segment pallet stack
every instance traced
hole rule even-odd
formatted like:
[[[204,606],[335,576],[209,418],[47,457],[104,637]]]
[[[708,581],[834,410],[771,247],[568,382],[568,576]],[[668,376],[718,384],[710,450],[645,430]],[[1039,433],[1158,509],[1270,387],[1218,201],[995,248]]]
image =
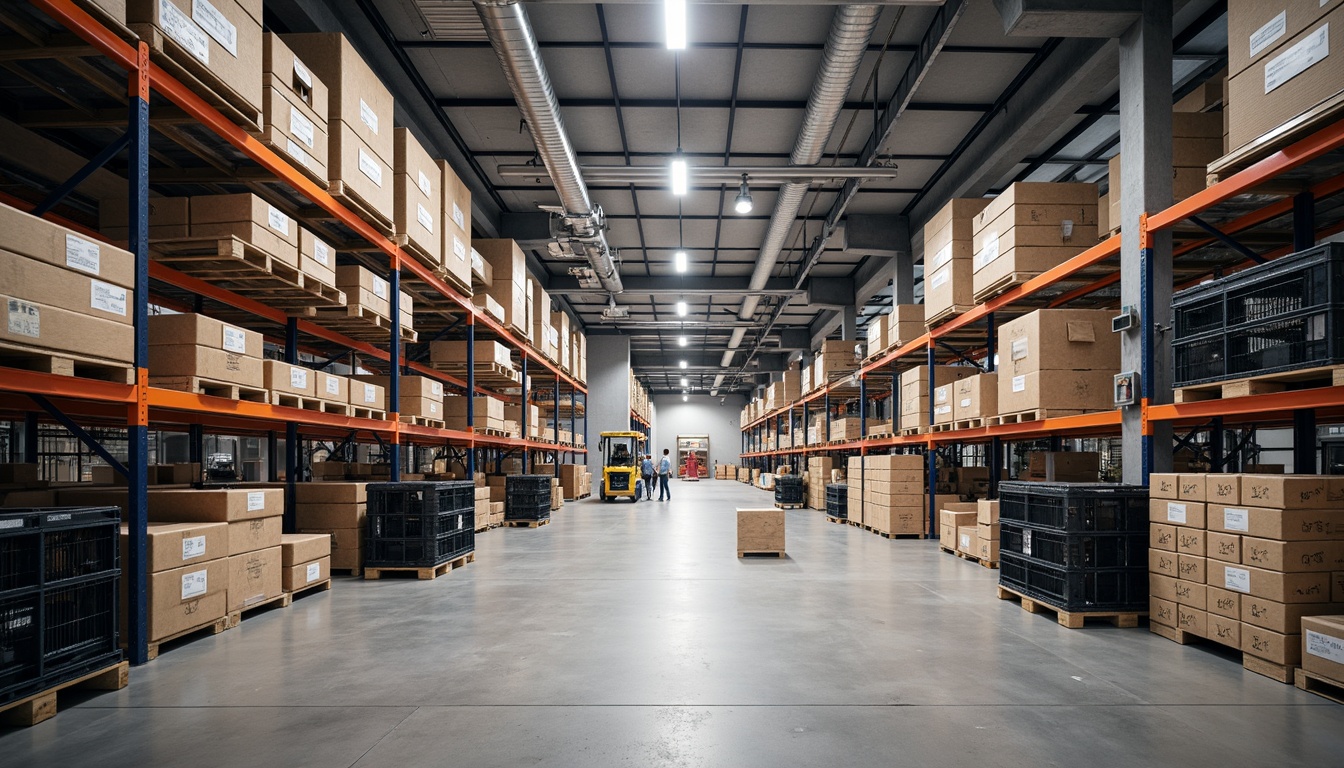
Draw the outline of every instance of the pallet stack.
[[[930,329],[974,307],[973,293],[974,251],[974,217],[981,212],[990,201],[984,198],[951,200],[927,222],[924,228],[926,269],[923,322]]]
[[[505,506],[505,524],[529,527],[536,527],[548,523],[551,516],[553,475],[534,474],[532,475],[509,475],[504,478]]]
[[[264,384],[262,353],[263,340],[261,335],[199,314],[151,315],[148,326],[150,385],[157,387],[242,400],[265,402],[269,397]]]
[[[473,239],[472,246],[482,257],[485,264],[489,265],[491,275],[487,292],[499,305],[503,312],[505,326],[523,341],[534,342],[528,315],[526,256],[514,240],[502,239]]]
[[[900,404],[899,427],[901,435],[925,434],[930,431],[929,409],[929,366],[921,365],[904,371],[900,377]],[[945,412],[950,421],[952,413],[953,389],[949,385],[978,373],[978,369],[968,366],[934,366],[935,405],[939,415]],[[937,402],[940,392],[944,402]]]
[[[973,219],[973,300],[983,302],[1077,255],[1098,241],[1098,190],[1095,184],[1064,183],[1016,182],[986,205]]]
[[[939,505],[939,542],[942,550],[950,554],[964,553],[968,555],[974,555],[977,549],[978,531],[977,525],[978,515],[978,504],[974,503],[951,502]]]
[[[401,482],[369,484],[366,489],[368,498],[366,548],[363,574],[366,579],[378,579],[389,573],[410,572],[422,579],[432,579],[474,560],[475,528],[474,520],[475,484],[471,481],[449,481],[445,482]]]
[[[1300,665],[1304,616],[1344,613],[1344,597],[1331,573],[1344,570],[1344,483],[1337,477],[1311,475],[1193,474],[1155,474],[1151,476],[1151,627],[1154,632],[1184,644],[1201,637],[1243,652],[1244,667],[1283,682],[1292,682],[1294,668]]]
[[[1000,540],[999,505],[997,500],[980,499],[977,503],[977,544],[975,553],[982,565],[990,567],[998,567]]]
[[[328,167],[329,133],[328,129],[329,89],[275,33],[268,32],[264,34],[262,70],[263,82],[263,121],[260,141],[278,152],[289,156],[308,177],[325,190],[328,185]]]
[[[1120,335],[1111,332],[1111,321],[1115,313],[1109,310],[1041,309],[1006,323],[998,331],[999,354],[997,407],[998,413],[992,423],[1012,423],[1096,411],[1109,411],[1115,408],[1115,379],[1120,367]]]
[[[296,528],[303,533],[328,535],[330,542],[330,569],[360,576],[363,566],[365,533],[367,526],[367,482],[312,482],[296,484]]]
[[[835,462],[833,458],[825,456],[811,456],[806,459],[807,465],[806,476],[807,506],[812,509],[825,510],[826,506],[825,489]]]
[[[832,381],[842,378],[857,368],[855,353],[855,342],[851,340],[825,340],[815,356],[811,368],[813,389],[817,389]]]
[[[330,588],[331,552],[331,536],[324,534],[283,534],[281,540],[282,590],[287,596],[309,591]]]

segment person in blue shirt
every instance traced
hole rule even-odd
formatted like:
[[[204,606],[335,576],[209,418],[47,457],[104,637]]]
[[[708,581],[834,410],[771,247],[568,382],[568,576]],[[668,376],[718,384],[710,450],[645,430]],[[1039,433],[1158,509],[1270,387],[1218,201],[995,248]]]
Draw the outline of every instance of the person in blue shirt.
[[[665,448],[658,465],[659,486],[660,496],[659,501],[671,500],[671,496],[669,484],[671,469],[671,464],[669,455],[670,451]]]
[[[655,468],[651,454],[646,454],[641,465],[641,473],[643,480],[643,485],[646,492],[647,500],[652,500],[652,496],[655,474]]]

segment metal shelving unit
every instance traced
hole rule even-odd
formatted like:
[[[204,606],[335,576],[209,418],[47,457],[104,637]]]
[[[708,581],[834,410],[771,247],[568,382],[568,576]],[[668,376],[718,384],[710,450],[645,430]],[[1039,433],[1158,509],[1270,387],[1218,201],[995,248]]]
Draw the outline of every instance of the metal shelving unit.
[[[587,448],[538,440],[498,437],[475,430],[473,408],[467,408],[465,431],[402,424],[393,410],[387,420],[366,419],[149,387],[147,327],[150,303],[185,312],[216,308],[231,321],[257,329],[284,347],[286,360],[297,363],[304,337],[383,365],[389,378],[388,403],[399,403],[399,379],[404,373],[431,376],[471,397],[488,394],[525,404],[529,402],[528,367],[546,377],[531,384],[550,388],[555,406],[552,422],[558,436],[563,398],[567,394],[570,432],[577,428],[581,409],[584,434],[587,428],[585,386],[534,350],[300,172],[155,63],[145,43],[131,44],[124,30],[113,30],[69,0],[31,0],[31,5],[83,42],[76,58],[97,60],[100,67],[69,67],[107,95],[126,86],[125,132],[71,179],[53,190],[38,190],[46,199],[41,203],[1,194],[0,201],[35,213],[101,241],[104,237],[52,211],[88,175],[125,150],[128,157],[129,249],[136,257],[134,383],[127,385],[0,367],[0,390],[16,400],[2,410],[23,414],[26,435],[35,435],[38,416],[59,423],[128,479],[127,519],[133,535],[125,565],[130,619],[127,646],[133,664],[147,661],[146,495],[150,429],[188,432],[198,446],[206,428],[230,434],[267,436],[274,446],[283,430],[287,530],[293,530],[293,501],[304,440],[332,440],[344,445],[370,439],[382,446],[393,482],[401,478],[402,447],[440,447],[463,459],[469,473],[493,459],[497,467],[506,455],[521,454],[525,467],[532,454],[549,454],[556,465],[584,454]],[[467,342],[467,375],[462,379],[429,368],[407,354],[401,338],[400,313],[393,311],[387,349],[355,339],[149,260],[147,209],[151,171],[151,92],[170,104],[194,129],[192,147],[221,154],[219,164],[238,168],[238,177],[207,182],[184,171],[165,184],[238,182],[266,197],[288,196],[303,223],[334,237],[338,252],[386,275],[393,297],[405,287],[425,303],[426,329],[437,340],[457,331]],[[496,393],[476,385],[472,344],[479,339],[499,340],[521,356],[522,385],[516,395]],[[83,426],[124,428],[126,463],[116,460]],[[32,461],[37,442],[25,440],[24,458]],[[29,62],[46,58],[37,39]],[[127,80],[118,85],[105,72],[123,71]],[[72,56],[67,48],[55,47],[49,57]],[[43,410],[17,405],[23,396]],[[525,407],[521,434],[527,436]]]

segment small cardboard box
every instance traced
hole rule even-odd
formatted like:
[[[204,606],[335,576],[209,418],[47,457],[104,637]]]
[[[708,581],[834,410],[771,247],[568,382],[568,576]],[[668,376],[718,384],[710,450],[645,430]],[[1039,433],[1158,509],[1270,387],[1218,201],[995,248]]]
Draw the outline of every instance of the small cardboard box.
[[[349,306],[357,304],[386,320],[390,320],[391,305],[390,294],[390,286],[386,279],[359,265],[343,265],[335,268],[336,286],[345,292]]]
[[[1206,474],[1179,474],[1178,479],[1178,487],[1177,496],[1178,500],[1195,501],[1206,501]]]
[[[1149,589],[1151,597],[1157,597],[1169,601],[1173,603],[1177,602],[1177,591],[1176,589],[1177,579],[1157,573],[1149,573]]]
[[[299,234],[299,268],[305,275],[315,278],[325,286],[336,287],[336,262],[334,248],[309,230],[301,227]]]
[[[983,526],[991,524],[997,526],[999,519],[999,504],[998,500],[981,499],[977,501],[977,523]],[[997,534],[993,538],[998,539]]]
[[[748,552],[785,552],[785,510],[771,508],[764,509],[737,508],[737,550],[739,555]]]
[[[1234,564],[1241,564],[1242,552],[1242,536],[1214,531],[1207,531],[1206,556],[1211,559]]]
[[[1232,648],[1239,649],[1241,645],[1242,622],[1209,612],[1206,617],[1207,638]]]
[[[1246,565],[1280,572],[1326,572],[1344,569],[1344,540],[1312,541],[1298,541],[1288,542],[1276,540],[1248,537],[1241,538],[1241,562]]]
[[[1206,610],[1207,600],[1206,584],[1176,579],[1174,585],[1175,601],[1179,604],[1202,610]]]
[[[267,517],[233,521],[228,523],[229,555],[232,556],[281,545],[282,540],[283,520],[279,515]]]
[[[287,593],[303,589],[311,585],[320,583],[330,578],[331,556],[324,556],[313,561],[282,566],[282,590]]]
[[[197,196],[192,198],[190,205],[190,228],[192,237],[235,237],[294,268],[298,268],[299,226],[289,215],[257,196],[249,193]]]
[[[282,595],[282,553],[280,545],[265,549],[229,556],[228,609],[231,613]]]
[[[283,534],[281,538],[282,556],[282,565],[287,567],[306,563],[331,555],[331,537],[326,534]]]
[[[1302,640],[1300,633],[1284,634],[1246,623],[1242,629],[1242,641],[1241,650],[1245,653],[1278,664],[1295,666],[1301,663]]]
[[[1177,622],[1177,611],[1178,607],[1175,602],[1150,595],[1150,610],[1149,615],[1150,621],[1170,627],[1175,627]]]
[[[1169,499],[1178,500],[1179,475],[1170,473],[1150,473],[1149,490],[1150,499]]]
[[[982,373],[961,380],[952,385],[955,389],[953,408],[954,420],[959,421],[983,418],[998,415],[998,375],[994,373]]]
[[[1176,548],[1178,553],[1202,557],[1206,555],[1206,530],[1181,525],[1177,530]]]
[[[1314,616],[1303,618],[1301,623],[1303,639],[1302,656],[1301,663],[1304,670],[1336,682],[1344,681],[1344,616]]]
[[[1150,500],[1150,521],[1194,528],[1205,528],[1206,512],[1206,505],[1201,502],[1182,502],[1159,498]]]
[[[1207,637],[1207,612],[1177,603],[1177,628],[1200,637]]]
[[[170,489],[151,489],[148,494],[148,514],[151,522],[230,522],[276,516],[283,513],[284,489],[241,489],[182,490]]]
[[[150,574],[149,583],[149,640],[153,642],[194,628],[204,626],[224,617],[228,610],[228,597],[230,573],[229,559],[221,558]],[[125,607],[122,608],[122,630],[126,630]],[[121,589],[124,597],[127,582],[123,578]],[[127,604],[123,598],[122,607]]]
[[[1176,553],[1176,541],[1177,527],[1169,524],[1155,522],[1150,524],[1150,549]]]
[[[1240,503],[1241,476],[1234,474],[1208,474],[1206,478],[1206,501],[1210,503],[1229,505],[1236,505]]]
[[[1281,509],[1318,509],[1339,510],[1344,503],[1344,478],[1325,475],[1249,475],[1242,475],[1241,502],[1247,506]]]
[[[343,376],[328,373],[321,371],[314,371],[314,393],[317,398],[331,402],[345,404],[349,404],[349,379]]]
[[[315,395],[315,376],[313,371],[301,365],[291,364],[274,360],[264,360],[263,365],[263,383],[265,388],[277,392],[311,397]]]
[[[1206,561],[1204,557],[1182,554],[1177,554],[1178,568],[1178,578],[1182,580],[1200,584],[1204,584],[1206,579]]]
[[[1206,588],[1206,608],[1210,613],[1232,619],[1241,620],[1241,604],[1242,596],[1238,593],[1215,586],[1209,584]]]
[[[978,543],[978,525],[969,525],[957,527],[957,551],[963,552],[971,555],[975,555]]]
[[[1159,574],[1173,578],[1179,578],[1178,556],[1174,553],[1160,550],[1150,549],[1149,554],[1149,572]]]

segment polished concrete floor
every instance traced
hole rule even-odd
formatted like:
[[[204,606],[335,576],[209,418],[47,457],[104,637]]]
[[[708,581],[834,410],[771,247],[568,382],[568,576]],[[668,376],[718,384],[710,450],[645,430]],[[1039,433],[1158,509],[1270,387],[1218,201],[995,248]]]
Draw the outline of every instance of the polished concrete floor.
[[[996,573],[938,552],[930,541],[889,541],[805,510],[789,511],[787,559],[737,559],[733,508],[770,503],[767,494],[734,482],[676,483],[671,503],[569,504],[543,529],[499,529],[479,537],[477,562],[431,582],[338,580],[333,590],[248,620],[236,629],[177,648],[133,672],[130,688],[88,698],[33,729],[0,730],[0,766],[249,766],[688,766],[1231,766],[1344,766],[1344,707],[1243,670],[1240,664],[1203,648],[1178,646],[1141,629],[1120,630],[1104,625],[1074,631],[994,597]]]

